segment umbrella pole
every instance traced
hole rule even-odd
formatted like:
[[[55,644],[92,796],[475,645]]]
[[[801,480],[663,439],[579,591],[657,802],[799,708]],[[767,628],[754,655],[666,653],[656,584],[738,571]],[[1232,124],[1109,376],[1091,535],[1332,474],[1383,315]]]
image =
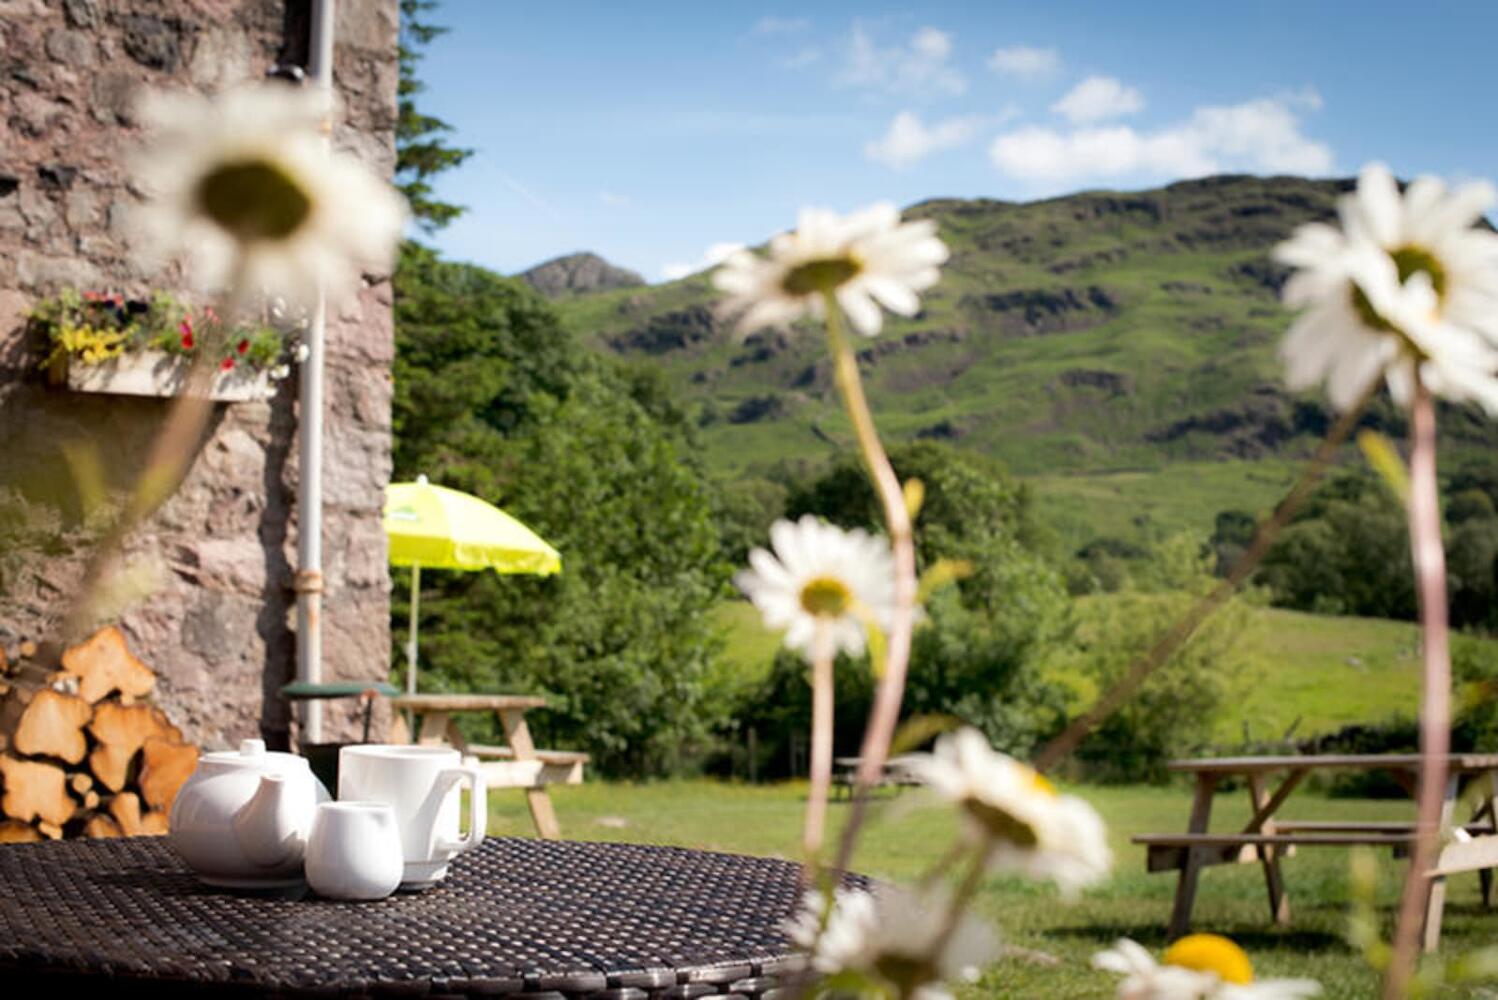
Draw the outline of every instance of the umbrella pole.
[[[409,636],[406,650],[408,663],[408,669],[406,681],[406,694],[416,694],[417,684],[419,599],[420,591],[420,564],[413,564],[411,572],[411,602],[409,620]]]

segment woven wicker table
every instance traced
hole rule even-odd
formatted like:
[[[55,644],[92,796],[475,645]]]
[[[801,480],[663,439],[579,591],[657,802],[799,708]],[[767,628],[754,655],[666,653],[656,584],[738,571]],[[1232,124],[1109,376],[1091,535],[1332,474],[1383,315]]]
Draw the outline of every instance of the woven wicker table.
[[[454,862],[444,883],[431,890],[358,905],[303,897],[237,895],[200,885],[161,838],[0,845],[0,980],[7,995],[24,996],[73,985],[107,994],[161,997],[206,993],[224,996],[500,996],[515,1000],[689,1000],[714,995],[767,998],[804,968],[778,929],[798,900],[798,867],[788,862],[674,848],[494,838]]]

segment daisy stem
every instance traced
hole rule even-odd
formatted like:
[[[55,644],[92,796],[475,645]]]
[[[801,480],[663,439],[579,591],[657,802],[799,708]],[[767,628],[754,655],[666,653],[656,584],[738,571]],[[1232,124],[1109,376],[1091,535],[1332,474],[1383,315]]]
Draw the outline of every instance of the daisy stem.
[[[1406,997],[1414,969],[1431,884],[1427,875],[1435,860],[1447,782],[1451,706],[1448,614],[1436,468],[1436,427],[1433,397],[1416,370],[1411,425],[1409,527],[1422,627],[1423,676],[1420,731],[1421,755],[1415,842],[1402,894],[1391,959],[1383,989],[1386,1000]]]
[[[929,888],[947,872],[967,852],[968,844],[964,839],[959,838],[920,879],[920,885]]]
[[[1093,706],[1042,749],[1032,763],[1041,772],[1049,770],[1070,754],[1091,731],[1136,692],[1149,676],[1181,647],[1204,621],[1232,596],[1258,566],[1280,532],[1303,503],[1352,431],[1381,382],[1380,376],[1369,383],[1352,406],[1339,417],[1299,477],[1268,519],[1259,526],[1248,547],[1225,579],[1188,609],[1151,647],[1132,662],[1121,680],[1103,694]]]
[[[829,626],[819,623],[814,641],[812,664],[813,711],[810,768],[810,785],[803,837],[805,862],[809,876],[817,870],[823,842],[832,768],[833,734],[834,681],[833,675],[834,653]]]
[[[96,545],[87,562],[75,596],[62,619],[60,635],[64,642],[76,641],[98,616],[100,595],[113,574],[119,554],[130,534],[172,496],[186,475],[199,446],[213,408],[210,391],[216,365],[207,343],[194,352],[184,391],[176,398],[153,443],[145,466],[117,517]],[[235,318],[250,291],[243,280],[243,266],[236,266],[224,310],[226,317]]]
[[[932,945],[932,959],[942,954],[960,923],[962,916],[981,884],[987,868],[992,848],[992,844],[986,844],[973,853],[973,862],[964,875],[956,893],[952,897],[941,928]]]
[[[859,448],[884,512],[895,566],[894,606],[885,656],[860,751],[860,764],[856,773],[849,819],[843,830],[836,865],[839,870],[846,868],[866,812],[868,793],[881,776],[897,726],[910,653],[917,589],[912,523],[901,486],[882,445],[863,390],[856,359],[843,331],[841,309],[831,288],[823,292],[827,327],[836,383],[855,432]]]

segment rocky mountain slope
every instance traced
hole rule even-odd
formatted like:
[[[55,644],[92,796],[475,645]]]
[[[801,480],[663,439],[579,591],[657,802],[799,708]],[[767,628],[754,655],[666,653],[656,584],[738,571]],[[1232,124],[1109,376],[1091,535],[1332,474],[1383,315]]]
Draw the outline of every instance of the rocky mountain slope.
[[[1351,182],[1221,175],[1136,193],[1092,192],[1032,203],[939,199],[909,207],[906,218],[934,218],[953,255],[917,317],[890,322],[882,336],[863,342],[859,358],[880,427],[892,438],[938,438],[986,452],[1044,484],[1084,477],[1153,475],[1182,464],[1236,465],[1233,475],[1208,474],[1228,501],[1269,462],[1278,470],[1249,492],[1267,502],[1280,490],[1287,459],[1305,453],[1328,424],[1321,394],[1292,395],[1285,388],[1275,350],[1290,318],[1277,299],[1286,272],[1270,261],[1270,250],[1300,223],[1332,217],[1336,198]],[[562,304],[569,326],[604,350],[662,368],[679,391],[698,403],[703,438],[715,466],[738,474],[766,472],[779,460],[821,456],[852,439],[837,403],[821,334],[816,328],[739,335],[713,312],[718,297],[703,274],[656,286],[583,295]],[[1495,444],[1491,425],[1472,413],[1447,413],[1447,440],[1458,446]],[[1398,432],[1396,415],[1382,416]]]
[[[644,286],[645,281],[639,274],[613,265],[595,254],[586,251],[556,258],[533,267],[517,276],[549,298],[557,299],[572,295],[616,289]]]

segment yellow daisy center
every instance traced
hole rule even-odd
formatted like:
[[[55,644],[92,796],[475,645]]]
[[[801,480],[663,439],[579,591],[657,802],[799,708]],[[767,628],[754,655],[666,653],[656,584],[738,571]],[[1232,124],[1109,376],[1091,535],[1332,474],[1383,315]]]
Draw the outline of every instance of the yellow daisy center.
[[[265,160],[249,159],[220,164],[201,178],[195,192],[199,208],[217,224],[243,242],[287,239],[300,228],[311,214],[312,200],[301,184],[279,165]]]
[[[849,588],[839,579],[830,576],[814,577],[802,586],[800,594],[800,602],[803,609],[812,616],[835,618],[848,613],[852,606],[853,596]]]
[[[1248,984],[1253,982],[1252,966],[1246,953],[1232,941],[1217,934],[1198,933],[1181,938],[1169,947],[1163,957],[1164,963],[1197,971],[1215,973],[1222,982],[1236,984]]]
[[[1429,276],[1438,301],[1443,301],[1447,283],[1446,270],[1438,258],[1428,250],[1414,245],[1406,245],[1389,253],[1397,268],[1398,280],[1402,284],[1416,273],[1423,272]],[[1354,284],[1350,287],[1353,309],[1368,327],[1385,332],[1397,332],[1391,324],[1379,314],[1360,287]]]
[[[1058,794],[1056,787],[1043,775],[1036,771],[1027,768],[1028,774],[1028,782],[1033,790],[1047,796],[1054,797]]]
[[[858,275],[863,269],[863,263],[850,256],[808,260],[788,270],[781,282],[783,290],[790,295],[801,296],[832,290]]]

